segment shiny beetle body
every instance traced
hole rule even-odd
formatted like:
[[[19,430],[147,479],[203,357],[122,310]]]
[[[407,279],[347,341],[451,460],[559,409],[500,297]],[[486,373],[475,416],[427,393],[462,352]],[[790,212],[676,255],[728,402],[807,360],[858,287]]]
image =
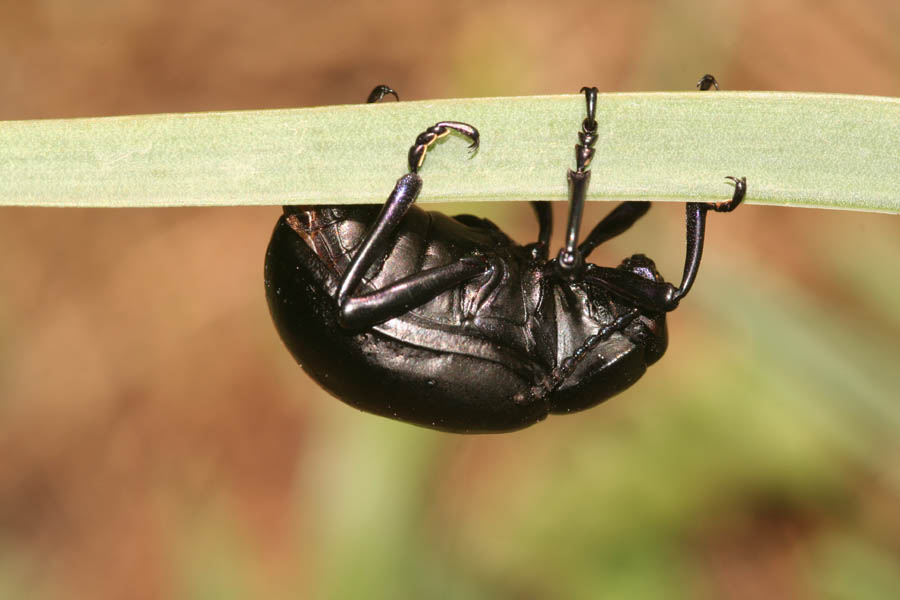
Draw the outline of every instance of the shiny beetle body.
[[[549,263],[538,261],[489,222],[470,217],[456,218],[411,207],[391,252],[369,275],[372,289],[434,265],[446,264],[477,252],[498,266],[495,272],[469,281],[404,314],[363,331],[347,331],[338,323],[335,296],[342,275],[379,207],[351,206],[299,210],[284,215],[278,222],[267,253],[266,274],[270,308],[283,340],[304,369],[333,395],[365,411],[439,429],[458,431],[512,430],[542,420],[549,412],[569,412],[593,406],[634,383],[666,348],[665,314],[643,315],[601,343],[559,387],[545,394],[532,394],[585,339],[631,309],[597,286],[558,279]]]
[[[453,217],[420,209],[413,203],[423,185],[417,171],[433,141],[454,130],[478,143],[478,131],[464,123],[442,122],[421,134],[409,154],[410,173],[401,177],[385,205],[286,206],[274,230],[266,255],[265,282],[270,311],[283,341],[306,372],[334,396],[364,411],[432,428],[456,432],[510,431],[528,426],[553,413],[568,413],[592,407],[634,384],[667,348],[666,312],[674,309],[693,283],[702,250],[706,211],[730,211],[743,200],[745,180],[732,178],[736,185],[733,199],[719,204],[692,203],[687,206],[688,248],[684,279],[678,288],[663,281],[651,260],[641,254],[630,257],[617,268],[600,267],[583,261],[594,247],[625,230],[649,208],[647,203],[625,202],[599,223],[581,245],[576,245],[597,125],[594,116],[596,88],[584,89],[589,109],[576,148],[577,170],[569,171],[570,212],[566,246],[555,259],[549,260],[550,204],[533,202],[541,228],[538,243],[520,246],[489,221],[468,215]]]

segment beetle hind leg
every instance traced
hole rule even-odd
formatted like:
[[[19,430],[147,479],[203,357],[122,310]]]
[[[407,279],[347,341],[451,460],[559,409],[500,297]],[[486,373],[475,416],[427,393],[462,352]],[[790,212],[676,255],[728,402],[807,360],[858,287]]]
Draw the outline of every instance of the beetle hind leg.
[[[470,257],[450,264],[425,270],[401,279],[387,286],[369,293],[346,298],[340,305],[339,321],[342,326],[348,329],[360,329],[372,326],[403,314],[428,302],[441,293],[492,270],[489,263],[479,257]]]
[[[422,180],[418,173],[428,150],[437,140],[455,131],[471,140],[470,149],[477,150],[479,142],[479,132],[475,127],[461,122],[441,121],[419,134],[409,152],[409,172],[398,180],[376,219],[366,232],[362,242],[342,276],[336,296],[339,310],[338,320],[343,327],[355,329],[369,327],[404,313],[427,302],[447,290],[492,269],[487,261],[475,257],[408,276],[377,290],[359,295],[358,290],[367,271],[390,250],[401,222],[421,190]],[[397,95],[388,85],[379,85],[369,94],[368,103],[378,102],[388,94]]]

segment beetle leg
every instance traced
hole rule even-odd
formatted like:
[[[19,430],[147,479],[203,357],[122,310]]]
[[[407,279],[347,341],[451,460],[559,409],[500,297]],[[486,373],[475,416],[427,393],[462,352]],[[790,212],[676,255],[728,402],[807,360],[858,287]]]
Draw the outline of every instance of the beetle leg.
[[[612,238],[619,235],[628,229],[642,216],[650,209],[650,203],[644,202],[629,201],[621,204],[602,220],[591,232],[578,248],[584,259],[598,246]],[[718,83],[713,75],[706,74],[697,82],[696,87],[702,91],[710,90],[712,88],[719,89]]]
[[[702,91],[706,91],[713,87],[717,90],[720,88],[716,79],[712,74],[706,74],[697,82],[696,87]]]
[[[706,221],[706,213],[711,209],[717,212],[729,212],[737,207],[743,200],[746,190],[746,178],[737,178],[729,176],[727,178],[734,182],[735,190],[731,200],[723,203],[687,203],[686,208],[686,257],[682,281],[679,287],[673,292],[668,310],[674,309],[678,303],[689,291],[694,283],[702,256]],[[718,90],[719,86],[717,81],[713,75],[706,74],[697,82],[696,87],[702,91],[707,91],[713,87]]]
[[[686,254],[685,265],[681,285],[672,293],[667,310],[671,310],[677,307],[678,303],[690,290],[695,280],[702,256],[706,222],[706,215],[709,210],[717,212],[730,212],[739,206],[743,200],[746,193],[746,177],[737,178],[729,176],[728,178],[735,183],[735,190],[730,201],[719,203],[687,203],[686,208]]]
[[[478,131],[473,127],[464,123],[442,122],[431,127],[417,137],[416,142],[410,149],[410,165],[411,171],[399,179],[375,221],[368,231],[360,247],[343,276],[337,298],[340,305],[357,289],[365,274],[375,261],[386,253],[392,243],[392,236],[408,210],[419,194],[422,184],[421,178],[416,172],[421,165],[428,147],[440,137],[447,135],[451,129],[462,132],[472,139],[471,149],[478,146]],[[415,166],[413,162],[414,153],[417,158]]]
[[[408,173],[399,179],[376,219],[367,232],[365,238],[342,277],[337,299],[340,306],[357,289],[365,274],[374,263],[388,251],[393,242],[392,235],[421,190],[422,180],[416,173]]]
[[[361,329],[373,326],[400,315],[426,303],[445,291],[491,270],[489,263],[480,257],[469,257],[450,264],[425,270],[406,277],[382,288],[366,294],[347,298],[340,306],[338,319],[341,325],[348,329]]]
[[[379,102],[387,95],[393,95],[397,101],[399,101],[399,97],[396,91],[387,85],[381,84],[378,85],[372,90],[367,98],[367,103],[375,103]]]
[[[393,235],[412,204],[416,199],[422,187],[422,179],[416,172],[421,165],[428,149],[436,140],[454,130],[464,134],[472,140],[471,148],[478,148],[479,132],[469,124],[454,122],[440,122],[419,135],[410,150],[410,172],[400,178],[386,201],[374,223],[369,228],[363,241],[343,275],[337,294],[337,300],[341,314],[360,310],[356,301],[366,297],[352,297],[369,268],[381,257],[387,253],[393,243]],[[396,298],[401,296],[388,294],[383,296],[369,298],[368,302],[381,303],[394,307],[407,305]],[[444,291],[446,287],[423,285],[425,290],[437,289],[428,299]],[[464,280],[485,271],[482,269],[473,275],[467,275]],[[426,277],[423,281],[432,281]],[[346,308],[352,304],[355,308]]]
[[[444,121],[436,124],[419,135],[409,151],[408,157],[410,172],[416,174],[424,161],[427,152],[435,142],[449,134],[453,129],[471,140],[469,148],[472,153],[477,151],[480,141],[478,130],[472,126],[465,123],[450,121]]]
[[[584,259],[599,245],[624,232],[649,210],[651,203],[639,201],[628,201],[620,204],[598,223],[578,248]]]
[[[538,240],[535,242],[526,246],[531,252],[534,259],[541,262],[546,262],[549,254],[549,245],[552,232],[552,214],[551,203],[548,201],[532,201],[531,204],[538,221],[539,229]]]
[[[675,309],[681,300],[690,290],[696,278],[703,250],[707,212],[711,210],[715,212],[730,212],[740,205],[746,193],[746,178],[727,177],[735,183],[734,194],[729,201],[718,203],[687,203],[686,208],[686,254],[684,271],[681,283],[677,289],[671,284],[646,278],[626,270],[601,267],[589,265],[584,277],[587,282],[601,285],[616,295],[652,312],[667,312]]]
[[[696,278],[703,251],[707,212],[711,210],[715,212],[731,212],[741,204],[746,194],[746,179],[729,176],[728,179],[734,182],[736,188],[730,201],[715,203],[687,203],[686,208],[686,257],[682,281],[678,288],[668,283],[654,281],[625,270],[599,267],[590,264],[584,277],[586,281],[601,285],[617,295],[651,311],[661,312],[674,310],[682,299],[690,290]]]
[[[411,173],[417,173],[423,162],[428,149],[439,139],[449,134],[452,129],[471,139],[471,143],[469,147],[472,152],[478,151],[479,143],[479,133],[476,128],[465,123],[450,121],[440,122],[429,128],[418,136],[414,145],[409,150],[409,165]],[[393,95],[399,102],[399,97],[396,91],[389,86],[381,84],[374,88],[367,98],[367,103],[378,103],[387,95]]]
[[[669,305],[671,296],[675,293],[676,289],[672,284],[643,277],[633,272],[619,268],[600,267],[595,265],[587,265],[583,280],[589,283],[601,286],[614,295],[634,305],[653,313],[661,313],[670,310]]]
[[[575,145],[576,159],[576,171],[568,170],[570,207],[565,246],[559,253],[556,265],[557,272],[567,279],[575,279],[581,272],[584,265],[583,257],[577,245],[578,238],[585,199],[590,178],[589,166],[594,154],[594,145],[597,139],[596,103],[598,91],[596,87],[583,87],[580,91],[586,95],[587,115],[582,124],[582,129],[579,133],[579,144]]]
[[[717,212],[730,212],[739,206],[743,200],[746,193],[746,177],[739,178],[727,176],[736,186],[732,197],[728,202],[712,203],[687,203],[686,208],[686,254],[684,271],[681,283],[678,288],[672,290],[667,300],[665,310],[670,311],[677,307],[680,300],[688,294],[696,278],[703,251],[706,222],[706,215],[709,210]],[[706,74],[698,81],[697,86],[701,91],[706,91],[712,88],[719,89],[718,83],[713,75]]]

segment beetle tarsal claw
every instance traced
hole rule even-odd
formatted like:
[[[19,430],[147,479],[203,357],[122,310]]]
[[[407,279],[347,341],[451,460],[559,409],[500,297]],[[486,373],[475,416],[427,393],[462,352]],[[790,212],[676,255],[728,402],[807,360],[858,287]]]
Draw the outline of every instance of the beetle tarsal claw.
[[[710,74],[706,74],[697,82],[696,87],[702,91],[708,90],[713,86],[716,90],[720,89],[718,83],[714,76]]]
[[[735,190],[733,196],[730,200],[714,203],[712,208],[717,212],[730,212],[737,208],[743,201],[747,188],[746,181],[746,177],[742,177],[726,176],[726,178],[734,183]]]

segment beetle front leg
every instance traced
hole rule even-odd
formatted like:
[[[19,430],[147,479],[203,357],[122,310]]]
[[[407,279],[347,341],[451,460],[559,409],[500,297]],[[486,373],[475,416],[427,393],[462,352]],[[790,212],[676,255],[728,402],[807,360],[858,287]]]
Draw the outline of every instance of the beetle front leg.
[[[703,251],[706,222],[706,215],[709,210],[717,212],[731,212],[741,204],[746,193],[746,177],[738,178],[730,176],[725,177],[735,183],[735,189],[731,200],[718,203],[687,203],[686,208],[686,254],[684,271],[681,283],[678,288],[672,288],[663,308],[667,311],[675,310],[681,299],[688,294],[696,278]],[[719,85],[714,76],[706,74],[696,84],[701,91],[706,91],[714,88],[718,91]]]
[[[735,209],[742,201],[746,192],[746,177],[739,178],[726,177],[735,183],[735,190],[731,200],[723,203],[687,203],[686,208],[686,257],[682,281],[669,300],[669,310],[675,309],[682,298],[689,292],[696,278],[703,250],[706,220],[706,214],[710,209],[719,212],[729,212]],[[702,91],[707,91],[714,87],[716,91],[720,88],[714,76],[706,74],[697,82],[696,87]]]
[[[667,310],[671,310],[677,307],[678,303],[690,290],[696,278],[703,251],[706,222],[706,215],[709,210],[716,212],[731,212],[741,204],[746,194],[746,177],[739,178],[728,176],[727,178],[734,182],[735,188],[731,201],[717,203],[687,203],[686,208],[686,257],[682,281],[679,287],[672,293]]]
[[[628,201],[620,204],[598,224],[578,247],[583,259],[587,259],[588,255],[598,246],[612,238],[619,235],[628,229],[649,210],[651,202]],[[706,74],[697,82],[696,87],[702,91],[719,88],[718,82],[713,75]]]
[[[627,269],[600,267],[588,264],[584,276],[585,280],[602,286],[624,299],[644,309],[654,312],[667,312],[675,309],[681,300],[690,290],[696,278],[703,251],[706,221],[706,213],[711,210],[715,212],[730,212],[739,206],[743,200],[746,192],[746,178],[729,177],[735,184],[735,191],[730,201],[718,203],[689,203],[686,207],[686,255],[684,272],[682,282],[678,288],[669,283],[643,277]]]

